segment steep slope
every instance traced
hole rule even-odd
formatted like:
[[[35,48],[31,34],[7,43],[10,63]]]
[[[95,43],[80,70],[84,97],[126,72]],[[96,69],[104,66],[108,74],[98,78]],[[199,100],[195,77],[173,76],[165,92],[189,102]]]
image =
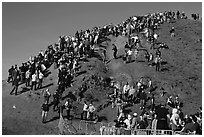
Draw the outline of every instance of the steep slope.
[[[133,84],[142,76],[147,76],[152,77],[153,85],[158,88],[154,91],[156,98],[156,104],[166,101],[166,98],[170,95],[179,95],[180,99],[184,105],[182,109],[185,114],[195,113],[200,106],[202,106],[202,63],[202,23],[198,21],[188,20],[178,20],[172,24],[166,23],[162,24],[156,32],[159,34],[159,41],[166,43],[169,47],[169,50],[162,50],[162,59],[167,63],[162,65],[162,72],[156,72],[154,67],[149,67],[141,56],[140,61],[124,64],[122,58],[117,59],[113,59],[112,42],[119,48],[118,56],[123,55],[125,42],[127,41],[127,37],[121,36],[117,37],[109,36],[110,40],[99,44],[107,49],[107,53],[108,61],[106,65],[96,57],[88,59],[90,61],[85,63],[81,62],[80,75],[73,80],[73,87],[66,89],[63,96],[66,96],[70,90],[76,95],[80,92],[79,88],[83,83],[86,78],[92,75],[97,75],[105,77],[113,77],[122,82],[128,81]],[[7,84],[6,81],[2,81],[2,120],[3,134],[58,134],[57,124],[58,124],[57,112],[50,111],[48,118],[51,121],[45,125],[41,124],[41,111],[40,106],[43,101],[42,98],[41,90],[35,91],[30,95],[30,91],[26,91],[17,96],[12,96],[9,94],[12,88],[11,84]],[[50,71],[52,72],[45,80],[43,84],[44,88],[49,88],[52,93],[57,89],[57,77],[58,71],[51,66]],[[109,92],[109,88],[100,89],[88,90],[87,93],[92,93],[96,100],[94,104],[98,107],[102,104],[106,104],[106,93]],[[105,117],[109,121],[113,121],[116,117],[116,108],[112,109],[110,105],[99,111],[99,115]],[[79,119],[82,108],[82,103],[76,103],[77,109],[71,114]],[[131,113],[136,112],[141,113],[138,104],[128,108]],[[169,30],[174,25],[176,32],[176,37],[170,38]],[[165,89],[166,93],[164,97],[159,96],[161,86]],[[142,44],[148,47],[149,43],[142,37]],[[77,119],[75,122],[76,128],[79,123]],[[24,85],[19,86],[19,92],[20,90]],[[152,54],[156,51],[151,50]],[[103,55],[99,52],[101,56]]]
[[[170,49],[163,52],[162,56],[167,60],[167,65],[168,71],[161,75],[161,80],[167,80],[169,84],[172,88],[171,93],[179,95],[182,102],[183,100],[184,106],[183,111],[186,113],[192,113],[196,112],[199,107],[202,106],[202,49],[202,22],[190,20],[178,20],[173,24],[166,24],[162,25],[160,30],[158,30],[158,34],[160,34],[160,40],[164,42],[168,45]],[[170,27],[174,26],[176,31],[176,37],[171,38],[169,33]]]

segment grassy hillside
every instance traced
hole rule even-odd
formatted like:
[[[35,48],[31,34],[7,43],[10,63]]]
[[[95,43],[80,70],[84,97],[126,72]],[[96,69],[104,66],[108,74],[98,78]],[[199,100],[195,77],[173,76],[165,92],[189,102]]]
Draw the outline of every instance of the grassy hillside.
[[[108,59],[110,60],[106,65],[99,59],[95,57],[89,59],[89,61],[85,63],[81,62],[80,75],[73,80],[73,87],[67,89],[62,96],[66,96],[71,90],[77,97],[80,91],[79,88],[85,81],[92,81],[91,76],[95,75],[102,78],[113,77],[120,81],[129,81],[133,83],[137,81],[142,76],[148,76],[152,78],[153,86],[157,87],[155,91],[157,105],[166,100],[169,95],[178,95],[184,105],[182,109],[185,114],[195,113],[200,106],[202,106],[202,30],[202,22],[190,20],[176,20],[176,22],[171,24],[167,23],[162,24],[156,32],[159,34],[159,41],[166,43],[170,48],[167,50],[162,50],[162,57],[166,64],[162,64],[162,72],[156,72],[154,67],[148,66],[146,62],[141,61],[124,64],[122,58],[116,59],[118,60],[113,59],[111,44],[115,43],[119,50],[119,55],[122,55],[124,51],[124,45],[128,38],[120,36],[116,38],[112,36],[109,36],[110,40],[100,44],[106,47]],[[9,94],[12,88],[10,84],[6,83],[6,81],[2,81],[2,120],[3,134],[57,134],[58,132],[57,126],[58,122],[57,116],[57,112],[50,111],[48,118],[51,121],[45,125],[41,124],[41,111],[40,107],[43,101],[42,98],[41,90],[35,91],[26,91],[17,96],[12,96]],[[96,87],[92,88],[86,92],[91,94],[95,100],[94,104],[98,107],[106,103],[106,95],[110,90],[110,88],[102,86],[104,88]],[[44,88],[49,88],[52,93],[57,89],[57,71],[51,66],[50,71],[52,72],[45,80],[43,84]],[[100,116],[106,117],[107,121],[113,121],[116,117],[116,108],[112,109],[110,105],[98,112]],[[79,118],[82,110],[82,104],[78,102],[75,104],[78,108],[71,114],[77,118]],[[130,113],[136,112],[140,113],[139,105],[136,105],[129,107]],[[169,29],[174,25],[175,29],[176,37],[170,37]],[[165,89],[166,93],[164,97],[160,97],[159,93],[162,86]],[[148,45],[145,39],[142,39],[142,44]],[[21,91],[21,87],[25,85],[21,85],[18,90]],[[87,84],[90,86],[93,84],[89,83]],[[76,125],[78,124],[76,120]]]

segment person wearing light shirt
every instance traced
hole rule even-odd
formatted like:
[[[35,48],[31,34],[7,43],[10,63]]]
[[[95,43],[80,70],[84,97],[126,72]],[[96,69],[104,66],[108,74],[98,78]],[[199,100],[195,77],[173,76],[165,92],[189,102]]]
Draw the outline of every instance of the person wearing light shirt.
[[[33,90],[33,86],[34,86],[34,90],[38,90],[36,88],[37,80],[37,76],[35,72],[32,76],[32,81],[31,90]]]
[[[132,50],[129,49],[127,52],[127,56],[128,54],[127,58],[127,62],[131,62]]]
[[[181,124],[181,120],[178,114],[178,110],[175,108],[173,108],[172,111],[172,115],[170,119],[171,123],[172,130],[174,130],[174,131],[178,129],[178,128]]]
[[[89,106],[88,105],[86,101],[84,101],[83,112],[82,110],[81,116],[81,120],[85,120],[83,119],[87,120],[87,114]]]
[[[30,70],[29,70],[27,71],[26,72],[26,87],[30,86],[30,73],[31,75]]]
[[[38,85],[38,89],[42,88],[42,84],[44,75],[39,71],[39,78],[38,76],[39,80]]]
[[[125,125],[126,123],[127,128],[125,129],[130,130],[131,126],[131,122],[132,118],[131,115],[128,115],[128,118],[124,120]]]
[[[125,95],[130,88],[130,84],[129,86],[128,82],[124,85],[123,90],[123,95],[124,93]]]
[[[96,108],[92,105],[94,104],[90,104],[88,110],[87,118],[91,120],[93,120],[93,114],[95,110],[96,112]]]

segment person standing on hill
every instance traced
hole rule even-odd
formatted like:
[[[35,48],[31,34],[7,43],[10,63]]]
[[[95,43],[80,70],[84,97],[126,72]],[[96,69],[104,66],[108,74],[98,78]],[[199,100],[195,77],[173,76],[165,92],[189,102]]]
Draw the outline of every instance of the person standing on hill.
[[[43,92],[44,102],[49,104],[49,99],[51,95],[51,92],[50,94],[49,89],[47,89]]]
[[[26,71],[26,87],[30,86],[30,76],[31,74],[30,69]]]
[[[143,89],[142,92],[140,94],[140,107],[141,111],[143,109],[145,109],[145,107],[147,96],[145,92],[144,91]]]
[[[113,45],[112,51],[113,49],[113,55],[116,60],[117,58],[117,48],[115,44],[111,44]]]
[[[17,95],[17,93],[19,82],[18,84],[19,80],[19,76],[18,75],[16,79],[14,79],[13,84],[14,82],[14,87],[10,93],[12,96],[13,92],[14,91],[15,91],[15,95]]]
[[[16,80],[19,75],[19,71],[17,65],[15,65],[15,67],[12,73],[12,80],[13,78],[12,87],[14,84],[15,79]]]
[[[161,52],[158,48],[156,51],[156,56],[162,57],[161,56]]]
[[[34,86],[34,90],[37,90],[36,86],[37,82],[37,76],[35,72],[32,76],[32,82],[31,89],[32,91]]]
[[[155,58],[156,70],[156,71],[160,71],[161,62],[162,58],[161,60],[160,56],[158,56]]]
[[[131,128],[133,131],[132,130],[132,135],[134,135],[134,133],[135,135],[134,130],[138,130],[137,129],[138,124],[137,113],[135,113],[134,112],[133,117],[131,121]]]
[[[157,123],[158,119],[157,118],[157,114],[155,112],[153,115],[153,119],[151,123],[151,129],[154,130],[154,135],[156,135],[156,132],[155,134],[157,127]]]
[[[89,106],[88,110],[87,119],[91,120],[92,122],[94,114],[94,113],[96,110],[97,109],[93,106],[92,102]]]
[[[171,37],[175,37],[175,28],[173,26],[170,31]]]
[[[7,82],[8,82],[9,84],[11,79],[13,82],[12,75],[12,74],[14,70],[14,66],[12,66],[8,71],[9,74]]]
[[[14,87],[10,93],[12,96],[14,89],[15,91],[15,95],[17,95],[17,93],[19,82],[18,84],[19,80],[19,71],[17,67],[17,65],[15,65],[15,69],[13,71],[13,75],[12,73],[13,77],[13,80],[12,84]]]
[[[150,112],[153,113],[155,109],[155,98],[153,93],[151,93],[150,102]]]
[[[48,102],[44,102],[41,107],[42,109],[42,123],[45,124],[46,123],[47,115],[48,117],[49,106]]]
[[[158,119],[157,124],[157,129],[164,130],[168,129],[167,116],[169,113],[167,109],[164,104],[165,103],[161,103],[160,107],[158,107],[155,111],[155,112],[157,115],[157,121]]]
[[[84,101],[83,112],[82,110],[81,116],[81,120],[87,120],[87,114],[89,106],[88,105],[86,101]]]
[[[38,83],[38,89],[42,88],[43,78],[44,76],[41,71],[39,71],[38,80],[39,80]]]
[[[60,96],[58,92],[59,91],[55,91],[53,94],[53,111],[55,111],[59,108],[58,107]],[[56,108],[57,108],[57,109],[56,110]]]
[[[64,106],[65,110],[66,108],[67,116],[68,121],[70,118],[70,112],[72,107],[71,103],[71,99],[68,98],[65,103]]]
[[[23,62],[21,67],[19,67],[20,73],[20,79],[21,83],[24,83],[25,81],[25,72],[26,74],[25,62],[24,64]]]
[[[104,55],[103,61],[105,64],[106,58],[106,49],[104,49],[103,52],[103,57]]]

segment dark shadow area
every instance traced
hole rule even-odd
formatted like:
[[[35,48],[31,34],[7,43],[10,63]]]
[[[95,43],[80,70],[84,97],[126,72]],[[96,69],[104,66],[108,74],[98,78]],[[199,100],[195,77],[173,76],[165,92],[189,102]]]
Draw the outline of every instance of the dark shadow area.
[[[83,71],[77,72],[77,76],[84,74],[88,71],[85,70]]]
[[[60,116],[56,116],[51,119],[45,122],[48,123],[54,121],[60,118],[58,117]]]
[[[44,77],[48,77],[51,73],[51,71],[47,70],[45,70],[44,75]]]
[[[161,65],[166,65],[167,63],[167,61],[163,61],[162,60]]]
[[[101,43],[105,41],[111,41],[111,39],[110,38],[103,36],[105,37],[101,36],[98,40],[98,43]]]
[[[99,116],[98,118],[98,122],[107,121],[107,117],[103,116]]]
[[[107,46],[101,45],[101,44],[98,46],[106,49]]]
[[[123,58],[123,55],[119,55],[121,56],[117,56],[117,59]]]
[[[92,52],[92,57],[98,58],[99,60],[103,60],[103,59],[99,53],[95,52],[93,54]]]
[[[18,93],[20,94],[24,93],[30,90],[30,88],[26,87],[20,87],[23,89]]]
[[[143,60],[137,60],[137,62],[146,62]]]
[[[47,85],[41,87],[40,89],[46,88],[51,86],[55,84],[51,83]]]
[[[161,70],[159,71],[164,72],[165,71],[169,71],[169,69],[167,68],[161,68]]]
[[[67,98],[69,98],[75,101],[77,100],[77,97],[71,92],[69,92],[66,96],[62,97],[62,101],[63,100]]]
[[[124,108],[131,107],[134,105],[129,103],[125,105]]]
[[[124,113],[128,114],[133,111],[130,109],[124,109]]]

